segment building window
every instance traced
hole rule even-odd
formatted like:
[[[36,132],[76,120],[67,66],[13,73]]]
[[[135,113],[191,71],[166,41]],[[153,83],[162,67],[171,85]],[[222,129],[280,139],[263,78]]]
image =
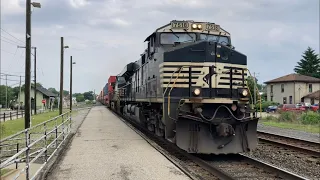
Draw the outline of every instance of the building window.
[[[287,104],[287,98],[285,97],[283,97],[283,104]]]
[[[271,85],[270,88],[270,92],[273,93],[273,85]]]
[[[271,102],[273,102],[273,96],[271,96]]]
[[[284,84],[281,84],[281,91],[283,94],[284,90]]]
[[[293,100],[292,96],[289,96],[289,104],[292,104],[292,100]]]
[[[312,91],[312,84],[309,84],[309,93],[313,92]]]

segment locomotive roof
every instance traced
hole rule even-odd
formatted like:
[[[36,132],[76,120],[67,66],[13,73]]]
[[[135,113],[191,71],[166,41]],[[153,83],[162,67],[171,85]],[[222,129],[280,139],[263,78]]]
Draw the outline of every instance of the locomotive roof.
[[[156,29],[155,32],[154,32],[147,37],[144,42],[149,41],[152,36],[157,32],[187,32],[196,32],[200,33],[217,34],[221,33],[221,35],[228,36],[231,34],[219,26],[221,25],[209,22],[202,22],[190,20],[180,20],[182,21],[176,20],[172,20],[171,22],[167,24]],[[201,25],[201,28],[195,28],[191,27],[195,24],[197,25]]]

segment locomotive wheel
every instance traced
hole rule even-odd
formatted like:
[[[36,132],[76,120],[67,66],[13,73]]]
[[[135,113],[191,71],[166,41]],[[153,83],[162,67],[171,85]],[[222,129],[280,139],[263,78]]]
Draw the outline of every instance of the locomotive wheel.
[[[147,125],[149,131],[154,132],[155,132],[155,128],[153,124],[149,123]]]
[[[157,126],[155,128],[155,134],[160,137],[164,137],[164,130],[160,128],[160,123],[163,123],[158,121],[157,122]]]

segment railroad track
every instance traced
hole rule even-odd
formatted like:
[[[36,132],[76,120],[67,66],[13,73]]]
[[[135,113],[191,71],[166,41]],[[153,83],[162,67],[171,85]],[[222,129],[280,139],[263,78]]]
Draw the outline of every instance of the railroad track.
[[[256,132],[258,133],[259,143],[267,143],[275,145],[303,153],[306,153],[304,154],[314,156],[316,157],[320,157],[320,142],[315,142],[299,139],[296,138],[283,136],[266,132],[260,131]]]
[[[207,180],[224,179],[228,180],[243,179],[271,179],[282,179],[299,180],[306,179],[302,177],[268,164],[241,154],[231,155],[192,155],[180,149],[176,146],[163,139],[156,136],[147,130],[141,127],[136,123],[128,120],[120,114],[110,111],[117,116],[127,125],[144,139],[159,152],[175,165],[188,176],[193,180]]]

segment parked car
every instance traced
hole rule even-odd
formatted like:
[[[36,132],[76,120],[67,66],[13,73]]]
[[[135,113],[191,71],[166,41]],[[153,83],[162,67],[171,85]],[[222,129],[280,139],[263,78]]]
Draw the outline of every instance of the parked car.
[[[319,109],[319,105],[317,104],[315,104],[311,106],[311,110],[315,112],[317,112]]]
[[[305,110],[312,110],[312,105],[310,103],[300,102],[302,103],[298,103],[297,106],[300,108],[305,108]]]
[[[274,113],[277,111],[278,107],[279,106],[269,106],[264,110],[268,113],[271,113],[269,112]]]
[[[294,104],[281,104],[283,105],[279,105],[278,108],[279,111],[292,111],[299,112],[307,110],[303,107],[302,106],[300,107]]]

